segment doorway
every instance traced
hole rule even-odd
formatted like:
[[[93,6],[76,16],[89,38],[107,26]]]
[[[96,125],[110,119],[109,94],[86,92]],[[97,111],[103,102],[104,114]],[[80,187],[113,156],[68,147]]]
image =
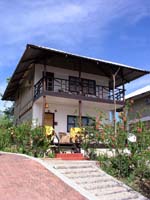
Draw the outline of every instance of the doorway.
[[[45,113],[44,118],[44,126],[52,126],[54,129],[54,113]]]

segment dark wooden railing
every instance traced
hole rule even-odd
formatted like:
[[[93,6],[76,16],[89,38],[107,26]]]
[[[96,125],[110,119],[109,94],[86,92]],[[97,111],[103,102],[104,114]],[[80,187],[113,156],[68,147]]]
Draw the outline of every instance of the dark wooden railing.
[[[42,94],[44,88],[43,87],[44,83],[44,79],[43,78],[39,80],[34,86],[34,98],[36,98],[40,96],[40,94]]]
[[[80,86],[80,90],[76,91],[71,91],[69,88],[69,80],[65,79],[57,78],[47,78],[47,77],[40,79],[34,86],[34,97],[35,99],[42,95],[44,91],[49,91],[59,93],[65,93],[69,95],[70,94],[82,95],[88,97],[103,99],[110,100],[114,100],[114,96],[116,101],[123,101],[124,97],[124,90],[117,87],[113,93],[113,90],[108,87],[104,86],[98,85],[95,86],[95,92],[92,94],[86,93],[85,90],[85,85],[84,87],[84,91],[82,86]],[[45,89],[44,90],[44,85],[45,85]],[[45,81],[45,84],[44,83]]]

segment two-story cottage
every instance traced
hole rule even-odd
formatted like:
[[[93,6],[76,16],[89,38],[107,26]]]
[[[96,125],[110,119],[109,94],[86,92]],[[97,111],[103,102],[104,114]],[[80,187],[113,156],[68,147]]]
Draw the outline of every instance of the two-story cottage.
[[[128,113],[129,123],[129,124],[132,128],[132,124],[133,124],[140,120],[140,121],[144,122],[146,126],[150,128],[150,85],[147,86],[142,88],[141,88],[127,95],[126,96],[126,100],[130,101],[132,100],[134,102],[131,108]]]
[[[115,109],[122,107],[124,103],[125,89],[124,85],[129,82],[148,73],[148,72],[120,64],[110,62],[102,60],[85,57],[57,50],[28,44],[24,53],[20,60],[3,96],[3,100],[10,100],[15,102],[14,117],[15,115],[15,124],[17,124],[28,120],[33,122],[33,124],[42,125],[49,125],[53,126],[56,132],[69,132],[70,127],[74,127],[77,126],[77,116],[81,125],[87,125],[91,123],[90,117],[96,117],[99,111],[102,111],[106,113],[106,118],[109,119],[109,112]]]

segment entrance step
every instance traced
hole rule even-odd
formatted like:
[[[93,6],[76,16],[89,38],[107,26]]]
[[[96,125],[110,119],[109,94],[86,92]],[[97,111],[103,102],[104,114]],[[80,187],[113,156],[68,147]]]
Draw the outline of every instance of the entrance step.
[[[86,160],[86,158],[82,155],[84,154],[78,153],[57,153],[55,156],[55,158],[58,158],[64,160]]]

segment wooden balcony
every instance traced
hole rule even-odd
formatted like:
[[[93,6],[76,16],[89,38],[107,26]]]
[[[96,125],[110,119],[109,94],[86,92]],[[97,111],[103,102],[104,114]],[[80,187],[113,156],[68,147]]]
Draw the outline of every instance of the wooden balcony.
[[[114,91],[108,87],[99,85],[89,85],[83,84],[79,82],[78,83],[74,82],[70,82],[70,80],[58,78],[53,78],[44,77],[46,78],[41,78],[34,86],[34,100],[38,99],[39,97],[48,95],[62,97],[66,98],[70,98],[86,100],[111,103],[114,101],[114,97],[117,103],[123,104],[124,100],[124,93],[125,93],[123,89],[117,88]]]

